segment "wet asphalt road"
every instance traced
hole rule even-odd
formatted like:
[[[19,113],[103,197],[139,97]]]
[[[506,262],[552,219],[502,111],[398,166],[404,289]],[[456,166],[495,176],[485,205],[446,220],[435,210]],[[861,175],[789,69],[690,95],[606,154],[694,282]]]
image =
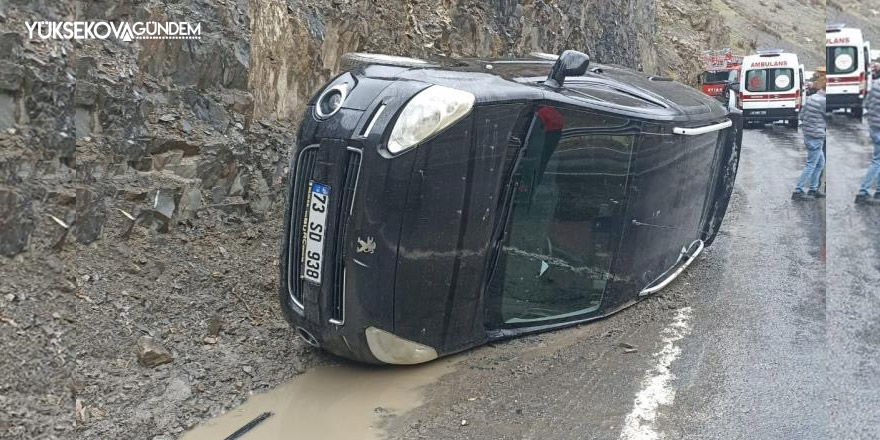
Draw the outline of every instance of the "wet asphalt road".
[[[876,439],[880,434],[880,206],[862,207],[852,203],[869,161],[872,149],[869,139],[866,125],[841,115],[836,115],[829,124],[828,224],[828,292],[827,315],[829,359],[830,405],[830,428],[840,439]]]
[[[658,296],[602,321],[572,329],[498,344],[468,352],[456,371],[427,388],[425,405],[385,423],[389,438],[532,439],[793,439],[854,438],[829,435],[826,335],[855,340],[866,330],[855,325],[842,336],[826,327],[825,201],[793,203],[789,198],[805,156],[799,132],[780,126],[746,130],[736,190],[719,238],[682,277]],[[845,381],[835,386],[856,386],[863,363],[858,363],[852,352],[857,346],[836,351]],[[620,344],[634,345],[637,351],[628,350]],[[859,306],[852,303],[849,314]]]

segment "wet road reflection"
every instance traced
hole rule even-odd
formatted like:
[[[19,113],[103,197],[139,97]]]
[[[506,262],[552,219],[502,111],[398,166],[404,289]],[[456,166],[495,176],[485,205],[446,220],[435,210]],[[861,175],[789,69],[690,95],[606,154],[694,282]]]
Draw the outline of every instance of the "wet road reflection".
[[[880,206],[857,206],[852,203],[871,156],[872,149],[866,124],[842,115],[835,115],[829,123],[828,182],[828,300],[827,304],[829,365],[831,432],[837,433],[838,438],[876,438],[880,412],[880,302]]]

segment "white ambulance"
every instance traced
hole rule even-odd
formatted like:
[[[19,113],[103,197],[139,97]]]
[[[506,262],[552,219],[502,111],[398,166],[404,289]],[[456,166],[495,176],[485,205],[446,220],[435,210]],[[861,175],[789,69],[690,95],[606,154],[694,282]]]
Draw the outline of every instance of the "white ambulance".
[[[849,109],[853,116],[862,117],[862,101],[871,86],[871,76],[870,72],[871,54],[870,43],[864,40],[860,29],[848,28],[843,25],[826,25],[826,34],[827,110]]]
[[[744,57],[740,79],[740,90],[738,94],[738,107],[742,110],[744,123],[786,121],[791,128],[798,128],[798,116],[804,94],[804,67],[799,63],[797,55],[779,50],[766,50]]]

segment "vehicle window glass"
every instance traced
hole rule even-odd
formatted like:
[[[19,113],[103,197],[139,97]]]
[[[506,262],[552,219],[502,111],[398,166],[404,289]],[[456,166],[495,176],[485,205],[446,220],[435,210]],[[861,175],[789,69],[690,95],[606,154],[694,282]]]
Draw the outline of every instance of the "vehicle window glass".
[[[627,120],[550,107],[543,107],[538,110],[523,152],[513,176],[514,192],[507,232],[493,280],[494,286],[502,288],[501,299],[494,313],[506,324],[538,324],[557,319],[570,319],[598,309],[610,276],[609,271],[620,235],[619,218],[622,213],[631,153],[635,136],[616,134],[609,130],[624,125]]]
[[[746,90],[753,92],[763,92],[767,91],[767,70],[749,70],[746,74]]]
[[[790,90],[795,87],[794,78],[794,69],[778,68],[780,69],[769,69],[769,76],[768,87],[770,91],[785,91]]]
[[[827,74],[846,74],[854,72],[857,68],[858,62],[857,55],[857,51],[855,47],[847,46],[831,46],[826,48],[826,58],[827,62],[826,69]]]
[[[703,72],[702,77],[702,83],[707,84],[719,83],[729,81],[732,73],[735,72],[727,71],[721,71],[717,72]]]
[[[769,69],[759,69],[746,71],[746,90],[753,92],[779,92],[791,90],[795,85],[793,80],[794,74],[794,70],[789,68],[773,68]]]

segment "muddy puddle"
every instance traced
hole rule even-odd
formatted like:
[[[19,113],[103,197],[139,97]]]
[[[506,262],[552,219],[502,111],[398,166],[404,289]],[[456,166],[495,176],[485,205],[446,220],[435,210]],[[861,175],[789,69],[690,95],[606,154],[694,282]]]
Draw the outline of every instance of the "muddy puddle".
[[[421,405],[425,387],[453,370],[462,357],[456,356],[419,366],[407,367],[380,367],[350,364],[317,367],[272,390],[253,396],[241,406],[198,426],[182,436],[180,440],[223,440],[265,412],[274,413],[251,430],[236,438],[236,440],[325,439],[381,439],[383,433],[379,428],[383,417],[393,414],[402,414]]]

